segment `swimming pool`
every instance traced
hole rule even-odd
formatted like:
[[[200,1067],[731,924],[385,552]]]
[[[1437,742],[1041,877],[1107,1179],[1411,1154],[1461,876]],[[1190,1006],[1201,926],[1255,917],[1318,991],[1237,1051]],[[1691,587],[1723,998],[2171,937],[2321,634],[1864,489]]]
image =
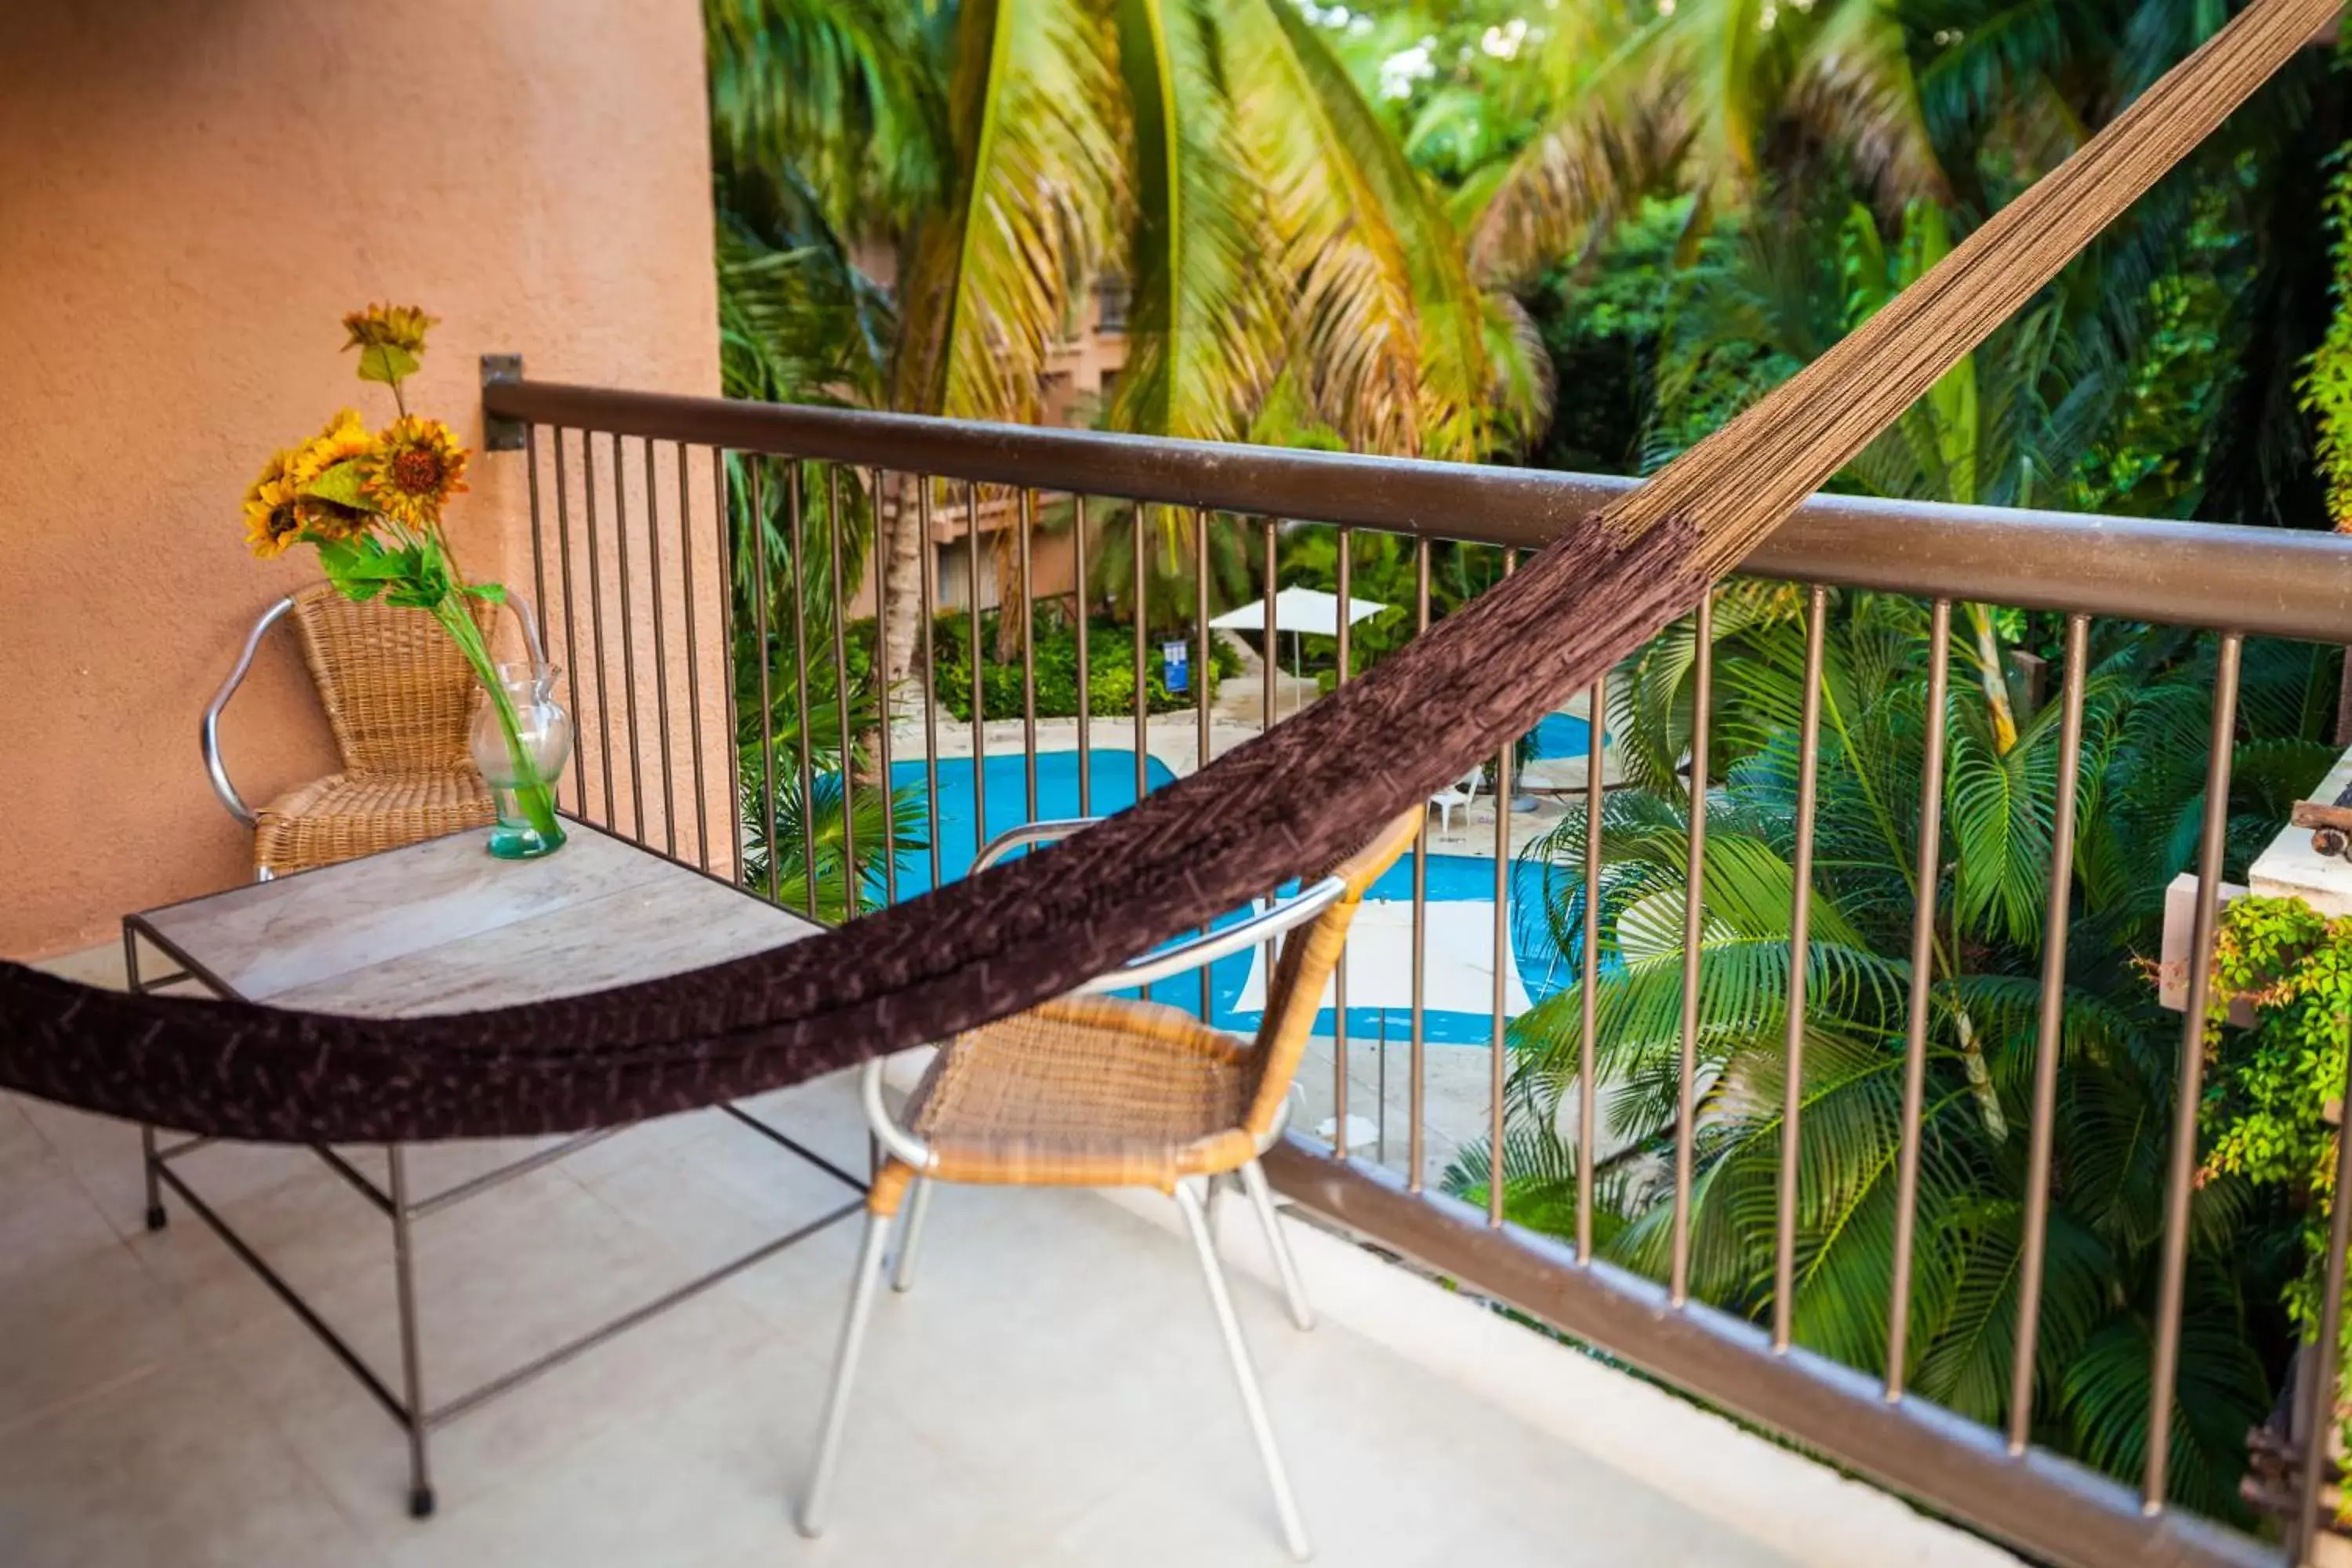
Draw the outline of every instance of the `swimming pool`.
[[[1546,716],[1534,731],[1537,756],[1546,760],[1581,759],[1587,755],[1590,743],[1590,726],[1586,720],[1566,713],[1556,712]]]
[[[1071,751],[1039,753],[1036,759],[1036,812],[1028,812],[1025,760],[1020,752],[987,757],[983,774],[986,822],[978,820],[971,760],[958,758],[939,761],[937,817],[940,880],[953,882],[968,873],[981,844],[1026,821],[1077,816],[1080,755]],[[1542,867],[1514,863],[1509,895],[1514,951],[1529,1000],[1540,1002],[1572,978],[1572,962],[1559,954],[1545,922]],[[1430,903],[1493,900],[1495,873],[1490,858],[1434,854],[1429,858],[1425,893]],[[1137,798],[1135,752],[1127,749],[1097,748],[1087,754],[1091,810],[1103,815],[1132,805]],[[1210,968],[1212,1018],[1222,1026],[1255,1027],[1260,1015],[1236,1007],[1251,966],[1246,952],[1220,961]],[[1486,1044],[1493,1038],[1490,1013],[1426,1012],[1425,1038],[1444,1043]],[[1348,1009],[1350,1038],[1405,1038],[1411,1025],[1406,1009],[1352,1006]],[[931,887],[931,856],[928,850],[899,854],[897,896],[903,901]],[[1406,900],[1412,897],[1412,869],[1410,857],[1385,874],[1369,893],[1370,898]],[[895,763],[892,784],[922,804],[927,784],[924,763]],[[1196,1006],[1198,983],[1187,979],[1159,989],[1163,999]],[[1163,787],[1176,777],[1165,764],[1152,757],[1146,762],[1147,790]],[[1335,1031],[1334,1010],[1326,1009],[1318,1021],[1318,1033]],[[1573,745],[1581,748],[1583,721],[1554,714],[1577,729]],[[1247,912],[1237,910],[1215,923],[1229,924]]]

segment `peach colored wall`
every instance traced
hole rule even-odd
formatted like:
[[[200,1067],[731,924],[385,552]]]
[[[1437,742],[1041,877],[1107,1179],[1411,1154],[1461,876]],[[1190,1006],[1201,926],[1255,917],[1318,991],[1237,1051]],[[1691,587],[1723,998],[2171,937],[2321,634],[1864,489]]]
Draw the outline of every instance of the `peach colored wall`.
[[[259,566],[243,552],[236,502],[258,461],[343,404],[384,412],[340,352],[339,313],[371,298],[421,302],[444,319],[413,398],[478,445],[478,354],[522,352],[534,376],[707,394],[718,388],[701,28],[696,0],[82,0],[0,6],[0,954],[35,956],[107,938],[121,911],[245,879],[250,840],[211,797],[194,743],[198,715],[256,612],[316,571],[299,558]],[[280,641],[260,663],[226,731],[231,770],[255,802],[329,765],[323,724],[289,644]],[[472,572],[529,581],[522,457],[480,455],[452,525]]]

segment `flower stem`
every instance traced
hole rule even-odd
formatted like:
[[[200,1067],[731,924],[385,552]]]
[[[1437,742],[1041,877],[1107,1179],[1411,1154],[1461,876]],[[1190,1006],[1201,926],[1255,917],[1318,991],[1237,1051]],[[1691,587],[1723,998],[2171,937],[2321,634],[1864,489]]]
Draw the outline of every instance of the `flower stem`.
[[[511,791],[518,806],[533,829],[544,837],[559,835],[552,788],[540,775],[536,763],[521,739],[519,715],[490,657],[488,647],[461,595],[452,593],[432,610],[474,669],[496,714],[515,775]]]

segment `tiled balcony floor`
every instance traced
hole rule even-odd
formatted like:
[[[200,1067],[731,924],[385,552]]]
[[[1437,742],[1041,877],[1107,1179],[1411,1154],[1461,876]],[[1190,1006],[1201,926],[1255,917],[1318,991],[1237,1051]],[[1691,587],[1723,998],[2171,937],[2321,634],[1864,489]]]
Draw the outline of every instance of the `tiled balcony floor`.
[[[123,1126],[0,1095],[0,1559],[10,1566],[478,1564],[1275,1564],[1286,1560],[1190,1254],[1181,1239],[1088,1194],[943,1190],[936,1203],[919,1289],[880,1303],[830,1534],[812,1544],[791,1531],[787,1505],[804,1470],[856,1233],[845,1223],[442,1429],[434,1442],[439,1516],[406,1518],[403,1440],[362,1389],[195,1218],[181,1210],[163,1234],[144,1231],[134,1132]],[[1324,1564],[1762,1564],[1788,1559],[1335,1322],[1298,1334],[1265,1288],[1237,1271],[1234,1285]],[[666,1121],[617,1138],[420,1226],[429,1398],[437,1400],[822,1208],[837,1189],[714,1115]],[[394,1364],[386,1227],[307,1154],[233,1147],[192,1155],[186,1168],[388,1373]],[[772,1098],[767,1113],[845,1162],[865,1152],[847,1082],[837,1079]],[[425,1192],[517,1152],[472,1146],[418,1155],[414,1180]]]

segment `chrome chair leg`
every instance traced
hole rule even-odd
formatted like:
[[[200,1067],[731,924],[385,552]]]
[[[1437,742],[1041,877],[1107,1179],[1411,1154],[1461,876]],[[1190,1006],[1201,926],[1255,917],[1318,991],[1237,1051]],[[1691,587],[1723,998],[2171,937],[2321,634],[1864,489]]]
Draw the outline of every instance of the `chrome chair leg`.
[[[922,1234],[934,1184],[931,1180],[917,1177],[912,1181],[912,1190],[908,1200],[906,1227],[898,1247],[891,1280],[893,1292],[905,1293],[912,1288],[918,1248]]]
[[[1293,1255],[1278,1220],[1267,1180],[1258,1161],[1254,1159],[1240,1168],[1240,1179],[1255,1210],[1281,1280],[1291,1319],[1299,1331],[1311,1331],[1317,1320]]]
[[[887,1215],[869,1212],[841,1334],[833,1379],[822,1421],[814,1462],[796,1521],[801,1534],[814,1539],[821,1533],[846,1416],[848,1400],[880,1279],[892,1218]]]
[[[1271,1485],[1286,1542],[1294,1558],[1304,1563],[1313,1553],[1276,1443],[1210,1231],[1200,1190],[1191,1182],[1179,1183],[1174,1194],[1195,1247],[1217,1321],[1230,1357],[1245,1413]]]

